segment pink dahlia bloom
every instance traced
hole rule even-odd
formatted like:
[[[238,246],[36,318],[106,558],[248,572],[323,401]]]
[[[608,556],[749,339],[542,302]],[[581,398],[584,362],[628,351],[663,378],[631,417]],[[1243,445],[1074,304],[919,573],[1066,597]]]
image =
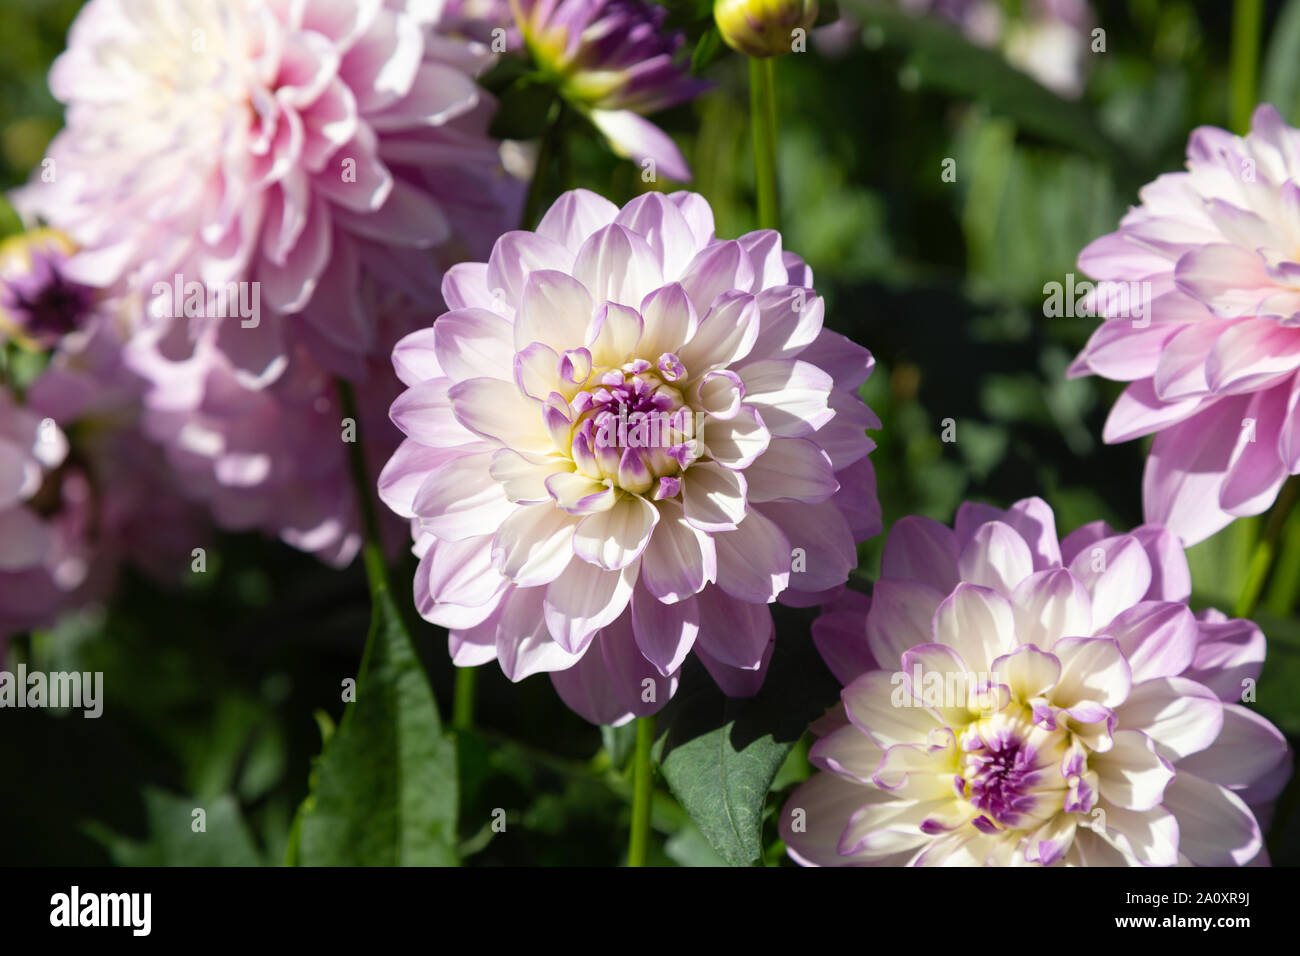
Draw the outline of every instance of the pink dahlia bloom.
[[[639,161],[652,159],[668,177],[687,182],[692,176],[683,155],[669,136],[642,116],[689,100],[711,85],[690,76],[683,61],[684,33],[663,29],[669,12],[664,7],[641,0],[510,0],[523,41],[544,74],[556,81],[562,94],[583,112],[619,155]]]
[[[1239,516],[1259,514],[1270,507],[1287,475],[1300,473],[1300,224],[1291,210],[1300,206],[1300,132],[1286,125],[1271,105],[1256,109],[1250,134],[1243,138],[1209,126],[1194,130],[1187,149],[1187,172],[1164,174],[1141,190],[1142,204],[1125,215],[1117,231],[1097,239],[1080,254],[1079,267],[1097,280],[1094,311],[1105,319],[1071,368],[1072,375],[1097,374],[1129,384],[1111,411],[1103,436],[1109,444],[1155,433],[1142,484],[1146,520],[1166,525],[1189,545],[1205,539]],[[1150,304],[1135,311],[1134,301]]]
[[[810,272],[772,230],[718,241],[709,204],[698,195],[648,193],[620,208],[581,189],[562,195],[533,232],[506,233],[487,262],[455,266],[442,289],[452,310],[397,345],[393,365],[408,388],[392,406],[392,419],[407,436],[380,478],[380,496],[411,523],[420,560],[414,595],[422,616],[449,629],[454,663],[469,667],[496,659],[512,681],[545,670],[568,705],[591,722],[613,724],[659,710],[676,689],[679,669],[692,648],[727,694],[752,695],[762,683],[773,637],[770,601],[812,606],[839,592],[856,560],[855,543],[879,530],[879,515],[865,429],[879,424],[856,393],[874,365],[869,352],[823,327],[823,304],[812,289]]]
[[[80,12],[49,79],[53,93],[66,107],[67,126],[55,139],[40,173],[22,197],[23,207],[67,233],[79,249],[67,268],[74,282],[146,296],[141,322],[182,321],[196,338],[216,342],[243,380],[261,386],[281,375],[294,345],[303,343],[330,372],[360,378],[366,353],[389,353],[362,305],[362,274],[422,274],[460,259],[515,219],[518,191],[501,170],[496,144],[484,135],[494,106],[473,79],[492,60],[486,47],[435,33],[436,5],[408,0],[92,0]],[[224,306],[198,329],[168,290],[176,278],[201,285],[210,304],[233,283],[257,289],[258,315],[234,320]]]
[[[299,347],[285,374],[266,388],[252,388],[242,381],[224,351],[207,347],[180,365],[161,360],[143,361],[149,350],[136,357],[136,369],[143,374],[147,388],[141,428],[161,448],[178,488],[191,500],[205,504],[217,525],[227,531],[261,531],[338,568],[349,565],[361,546],[361,526],[356,490],[349,468],[348,441],[360,441],[375,474],[396,448],[400,436],[387,419],[387,408],[399,390],[374,359],[371,383],[358,395],[360,422],[347,426],[335,380]],[[401,527],[386,528],[395,547],[400,539]]]
[[[902,518],[886,540],[881,577],[870,601],[857,595],[822,615],[813,635],[832,672],[844,683],[842,710],[825,718],[809,757],[818,771],[794,792],[781,816],[781,831],[793,858],[808,865],[1240,865],[1265,862],[1259,813],[1282,789],[1291,768],[1285,737],[1270,723],[1238,702],[1258,677],[1265,639],[1252,623],[1189,610],[1190,577],[1183,551],[1172,533],[1150,524],[1121,535],[1097,521],[1058,541],[1053,512],[1042,500],[1030,497],[1003,511],[984,504],[963,504],[953,530],[923,517]]]

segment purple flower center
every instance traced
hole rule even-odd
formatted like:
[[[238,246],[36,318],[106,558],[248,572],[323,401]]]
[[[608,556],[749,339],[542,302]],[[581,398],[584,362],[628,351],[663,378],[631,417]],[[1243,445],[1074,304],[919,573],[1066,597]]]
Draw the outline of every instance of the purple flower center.
[[[1013,732],[1005,730],[980,739],[976,747],[964,754],[964,774],[955,781],[959,790],[973,806],[997,824],[1008,827],[1016,827],[1024,815],[1031,813],[1037,801],[1031,790],[1040,779],[1040,769],[1036,751]]]
[[[676,355],[664,354],[654,366],[643,358],[597,375],[570,403],[575,419],[571,442],[571,456],[580,471],[597,480],[610,480],[625,491],[638,494],[651,493],[655,499],[674,496],[679,489],[678,474],[699,456],[698,443],[694,441],[696,424],[693,410],[686,404],[680,391],[671,384],[685,377],[685,369]]]
[[[81,327],[92,307],[92,289],[68,281],[50,255],[34,250],[31,268],[21,276],[0,285],[0,307],[14,317],[25,333],[42,345],[48,345]]]

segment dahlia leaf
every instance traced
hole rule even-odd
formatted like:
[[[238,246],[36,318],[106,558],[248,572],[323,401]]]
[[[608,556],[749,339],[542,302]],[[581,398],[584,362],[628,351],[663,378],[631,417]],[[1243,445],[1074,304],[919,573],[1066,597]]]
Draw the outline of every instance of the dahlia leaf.
[[[444,733],[433,692],[390,591],[376,589],[371,629],[356,686],[356,694],[314,768],[312,790],[300,812],[289,857],[302,865],[457,865],[458,788],[456,742]]]
[[[258,866],[262,861],[236,800],[229,794],[204,799],[193,796],[180,796],[150,787],[143,794],[150,838],[143,841],[130,840],[97,822],[87,825],[87,834],[102,845],[116,864],[122,866]]]
[[[694,658],[683,668],[683,682],[676,696],[659,719],[665,729],[660,764],[667,783],[715,851],[732,866],[750,866],[760,861],[762,825],[767,795],[779,770],[809,724],[835,702],[838,688],[809,640],[810,613],[773,605],[777,636],[766,682],[758,695],[749,699],[726,698]]]

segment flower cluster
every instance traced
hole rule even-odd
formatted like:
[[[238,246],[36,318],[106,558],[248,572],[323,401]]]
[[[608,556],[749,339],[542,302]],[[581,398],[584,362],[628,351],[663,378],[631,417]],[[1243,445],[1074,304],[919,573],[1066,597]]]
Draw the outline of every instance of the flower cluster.
[[[394,394],[386,363],[394,342],[440,308],[439,277],[456,260],[484,253],[519,213],[523,186],[503,171],[497,144],[485,134],[495,103],[474,81],[494,57],[467,26],[472,11],[405,0],[318,0],[289,4],[257,0],[130,3],[94,0],[81,11],[49,78],[54,95],[66,106],[67,122],[33,181],[15,199],[28,218],[49,222],[70,240],[57,246],[59,284],[52,282],[44,258],[21,264],[25,280],[9,284],[0,319],[48,348],[71,326],[66,314],[90,295],[112,306],[128,365],[141,384],[144,425],[189,497],[205,502],[225,529],[261,528],[334,563],[346,563],[356,551],[359,531],[334,376],[364,384],[363,417],[379,425],[359,430],[381,462],[398,438],[381,414]]]
[[[818,865],[1176,865],[1243,866],[1263,855],[1259,815],[1284,784],[1291,767],[1287,745],[1279,730],[1239,702],[1258,676],[1265,641],[1255,625],[1210,611],[1195,617],[1189,609],[1190,575],[1182,549],[1168,530],[1148,525],[1121,535],[1097,521],[1058,541],[1053,512],[1041,499],[1025,499],[1004,512],[986,505],[963,504],[952,530],[920,516],[899,520],[886,541],[881,575],[870,600],[854,599],[824,614],[814,635],[823,656],[844,686],[841,712],[824,720],[809,758],[819,771],[792,795],[781,818],[781,832],[797,861]]]

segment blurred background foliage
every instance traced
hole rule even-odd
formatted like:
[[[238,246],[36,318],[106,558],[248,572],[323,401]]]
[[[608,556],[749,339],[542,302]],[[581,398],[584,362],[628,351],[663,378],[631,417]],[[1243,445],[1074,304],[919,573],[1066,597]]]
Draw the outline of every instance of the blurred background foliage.
[[[1232,4],[1215,0],[1117,0],[1092,4],[1107,47],[1091,57],[1084,99],[1065,102],[938,23],[893,21],[865,2],[840,3],[865,21],[862,43],[836,59],[810,51],[779,61],[780,171],[784,244],[811,262],[831,326],[873,349],[879,365],[863,393],[885,424],[874,457],[886,525],[911,512],[950,522],[958,502],[971,497],[1004,505],[1036,493],[1054,506],[1062,534],[1099,517],[1122,529],[1141,524],[1142,442],[1105,447],[1098,435],[1119,386],[1094,379],[1066,381],[1062,372],[1094,326],[1094,320],[1043,317],[1044,283],[1065,281],[1082,246],[1113,227],[1145,181],[1182,166],[1186,135],[1198,124],[1227,125]],[[107,700],[100,720],[40,711],[6,711],[0,741],[0,816],[7,822],[0,863],[237,864],[281,862],[314,759],[342,711],[340,683],[355,673],[368,621],[367,590],[359,566],[340,574],[260,537],[225,536],[209,552],[209,569],[173,595],[132,577],[110,609],[72,617],[17,648],[34,669],[105,671]],[[562,707],[543,675],[512,685],[489,666],[479,673],[477,730],[459,738],[461,851],[473,865],[616,864],[621,860],[628,817],[630,729],[594,729]],[[0,185],[9,188],[25,180],[60,121],[44,76],[80,3],[75,0],[3,0],[0,26]],[[754,228],[745,62],[728,53],[706,67],[716,91],[658,118],[683,146],[725,237]],[[1281,558],[1258,617],[1271,643],[1256,706],[1300,742],[1300,518],[1284,532]],[[1196,605],[1232,610],[1262,521],[1243,520],[1191,551]],[[1266,3],[1262,92],[1294,123],[1300,120],[1300,1]],[[549,192],[580,184],[622,203],[644,187],[637,167],[611,158],[595,139],[578,132],[567,143]],[[719,859],[679,805],[662,791],[656,797],[651,863],[702,865]],[[420,621],[413,634],[445,712],[454,680],[442,632]],[[1269,843],[1276,863],[1300,864],[1300,816],[1295,783],[1283,797]],[[781,768],[767,814],[807,769],[801,746]],[[206,808],[209,840],[185,840],[194,807]],[[862,546],[864,583],[877,574],[881,538]],[[769,824],[764,862],[782,860]],[[495,810],[505,812],[506,834],[490,827]],[[955,182],[942,177],[945,161],[955,160]],[[942,440],[949,418],[957,440]]]

